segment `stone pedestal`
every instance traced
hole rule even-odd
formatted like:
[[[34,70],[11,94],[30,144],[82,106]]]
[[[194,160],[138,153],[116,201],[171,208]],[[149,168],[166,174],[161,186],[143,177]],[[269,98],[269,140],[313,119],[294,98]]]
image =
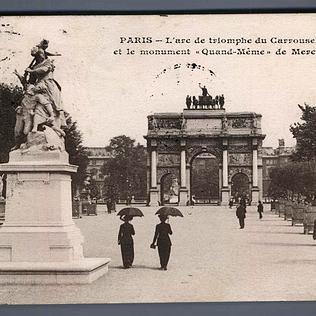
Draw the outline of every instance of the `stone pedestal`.
[[[251,189],[252,194],[251,205],[257,206],[256,205],[258,204],[259,198],[259,188],[257,187],[255,187]]]
[[[230,200],[229,192],[229,188],[222,188],[221,193],[221,205],[226,206],[230,205],[229,204],[229,198]]]
[[[179,205],[182,206],[186,206],[188,201],[188,189],[184,188],[180,188],[179,193]]]
[[[39,151],[22,153],[19,149],[11,153],[9,163],[0,165],[0,171],[7,173],[7,189],[5,221],[0,230],[0,283],[18,284],[23,283],[31,284],[82,283],[89,283],[107,272],[110,259],[106,258],[83,258],[83,237],[79,229],[74,223],[72,219],[71,188],[71,173],[76,172],[77,167],[68,164],[68,153],[57,151]]]
[[[151,206],[159,206],[159,192],[157,188],[151,188],[149,192],[150,196],[149,197],[149,201],[148,205]]]

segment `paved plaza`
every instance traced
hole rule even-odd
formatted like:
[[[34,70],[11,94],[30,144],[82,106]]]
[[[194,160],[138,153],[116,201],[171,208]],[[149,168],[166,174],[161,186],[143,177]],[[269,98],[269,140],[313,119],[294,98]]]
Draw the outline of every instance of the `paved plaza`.
[[[157,208],[147,207],[141,208],[146,217],[137,218],[132,221],[136,231],[135,242],[135,256],[134,267],[128,270],[122,269],[120,249],[117,243],[117,232],[121,222],[115,214],[106,214],[102,205],[98,215],[75,220],[85,238],[84,249],[86,257],[111,257],[111,261],[108,274],[89,285],[32,286],[28,285],[12,286],[0,286],[0,304],[110,303],[159,302],[244,301],[271,300],[316,300],[316,281],[315,277],[316,257],[316,245],[311,235],[304,235],[302,226],[293,226],[265,209],[263,220],[259,220],[255,207],[248,208],[245,230],[240,230],[234,209],[224,207],[208,206],[182,207],[184,218],[171,218],[170,223],[173,229],[171,257],[167,272],[159,270],[159,262],[157,250],[150,249],[157,217],[153,215]]]

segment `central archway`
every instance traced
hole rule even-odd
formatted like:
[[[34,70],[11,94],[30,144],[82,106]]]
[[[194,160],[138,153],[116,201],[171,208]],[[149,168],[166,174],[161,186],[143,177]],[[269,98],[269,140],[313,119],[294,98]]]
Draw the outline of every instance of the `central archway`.
[[[218,160],[216,156],[208,152],[204,152],[197,155],[192,159],[191,163],[191,167],[190,186],[191,200],[196,204],[217,204],[220,200],[219,168],[219,164]]]
[[[250,196],[249,179],[247,175],[243,173],[239,172],[232,177],[231,184],[231,194],[235,201],[238,201],[238,198],[242,197],[249,198]]]

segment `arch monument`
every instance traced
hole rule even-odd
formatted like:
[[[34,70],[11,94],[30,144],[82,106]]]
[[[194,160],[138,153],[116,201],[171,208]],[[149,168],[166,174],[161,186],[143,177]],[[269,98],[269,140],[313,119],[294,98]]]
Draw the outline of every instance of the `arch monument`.
[[[189,106],[180,113],[158,113],[148,116],[148,131],[146,136],[148,153],[147,170],[148,205],[161,205],[169,203],[180,205],[189,205],[198,202],[193,191],[203,192],[204,202],[225,205],[229,204],[229,199],[242,195],[249,199],[254,206],[262,197],[262,142],[265,137],[261,129],[261,121],[262,115],[252,112],[228,112],[223,108],[190,108]],[[206,176],[210,177],[210,188],[203,190],[203,182]],[[164,180],[168,174],[175,180],[169,182],[170,188],[166,187]],[[198,163],[200,172],[193,172],[194,162],[199,159]],[[209,200],[205,198],[209,191]],[[217,162],[212,168],[212,161]],[[178,183],[177,187],[171,183]]]

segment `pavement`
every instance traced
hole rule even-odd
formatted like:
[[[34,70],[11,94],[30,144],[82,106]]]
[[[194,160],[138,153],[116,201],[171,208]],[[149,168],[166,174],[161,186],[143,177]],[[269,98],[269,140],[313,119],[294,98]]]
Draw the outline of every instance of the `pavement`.
[[[136,233],[134,240],[135,246],[135,260],[133,269],[122,269],[120,249],[117,243],[118,226],[122,223],[115,214],[107,214],[101,205],[98,215],[74,220],[85,236],[84,251],[85,257],[110,257],[111,261],[108,273],[90,285],[32,285],[8,285],[0,287],[0,304],[51,304],[173,302],[258,301],[316,300],[316,280],[315,276],[316,258],[316,244],[310,235],[304,235],[302,226],[292,227],[290,221],[285,221],[267,210],[263,214],[263,219],[259,220],[255,207],[248,207],[245,229],[239,229],[238,221],[235,215],[235,208],[208,206],[180,207],[185,217],[169,219],[173,231],[171,256],[167,272],[159,270],[159,260],[157,251],[150,248],[155,226],[159,222],[154,213],[157,208],[141,207],[145,217],[132,220]]]

